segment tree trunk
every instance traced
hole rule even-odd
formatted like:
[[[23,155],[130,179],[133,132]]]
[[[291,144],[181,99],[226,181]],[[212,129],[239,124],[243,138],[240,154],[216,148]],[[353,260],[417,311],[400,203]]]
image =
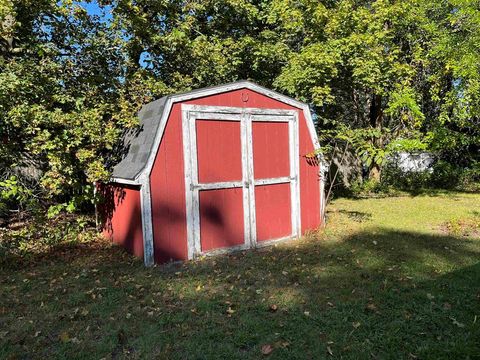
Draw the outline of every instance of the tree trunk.
[[[374,129],[382,130],[383,122],[382,96],[377,94],[373,94],[370,106],[370,124]],[[381,173],[381,166],[372,161],[369,170],[369,179],[377,181],[380,181]],[[373,144],[376,148],[380,148],[383,146],[383,142],[381,136],[372,139]]]
[[[374,181],[379,182],[381,177],[381,168],[380,166],[376,164],[372,164],[369,170],[369,179]]]

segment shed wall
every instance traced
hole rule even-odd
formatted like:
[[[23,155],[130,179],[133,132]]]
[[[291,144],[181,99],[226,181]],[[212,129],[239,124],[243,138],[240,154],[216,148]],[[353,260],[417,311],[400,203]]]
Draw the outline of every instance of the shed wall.
[[[128,252],[138,257],[143,257],[143,241],[141,211],[140,194],[140,189],[137,187],[132,187],[121,185],[102,185],[97,188],[104,200],[98,208],[102,219],[103,235],[115,243],[127,249]]]
[[[152,205],[152,215],[155,262],[161,263],[171,260],[181,260],[188,259],[186,223],[186,207],[183,152],[181,120],[181,109],[180,104],[175,104],[172,108],[154,164],[150,177]]]

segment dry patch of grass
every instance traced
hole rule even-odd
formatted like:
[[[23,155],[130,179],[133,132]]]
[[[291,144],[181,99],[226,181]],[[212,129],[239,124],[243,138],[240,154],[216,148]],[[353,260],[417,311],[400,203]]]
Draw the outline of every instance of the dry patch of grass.
[[[442,225],[441,229],[446,233],[454,236],[471,237],[480,237],[480,217],[466,217],[468,218],[453,219],[446,222]]]

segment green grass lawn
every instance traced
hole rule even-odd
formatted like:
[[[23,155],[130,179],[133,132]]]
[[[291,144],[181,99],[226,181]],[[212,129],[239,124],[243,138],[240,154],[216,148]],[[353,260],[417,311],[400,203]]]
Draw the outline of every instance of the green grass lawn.
[[[175,266],[145,269],[141,262],[132,258],[119,249],[100,242],[59,247],[21,267],[4,267],[0,274],[0,358],[22,359],[37,358],[94,359],[107,358],[230,359],[238,358],[305,359],[337,358],[341,359],[480,359],[480,195],[455,193],[426,196],[354,200],[338,199],[329,208],[327,230],[301,239],[266,249],[207,259]]]

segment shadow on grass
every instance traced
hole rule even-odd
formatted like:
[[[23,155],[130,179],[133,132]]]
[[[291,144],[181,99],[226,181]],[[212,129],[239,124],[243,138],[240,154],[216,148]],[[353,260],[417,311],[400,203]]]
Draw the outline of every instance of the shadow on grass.
[[[344,214],[350,219],[351,219],[356,222],[364,222],[369,220],[372,218],[372,214],[368,212],[364,212],[347,210],[342,209],[337,211],[340,212],[338,213]]]
[[[35,357],[186,358],[261,358],[261,345],[269,344],[274,348],[270,358],[292,359],[297,358],[402,359],[479,358],[480,288],[479,240],[378,229],[360,232],[340,241],[313,238],[269,248],[213,258],[195,262],[147,269],[115,248],[82,249],[67,256],[38,262],[21,271],[4,272],[2,276],[2,298],[6,311],[1,315],[0,325],[9,332],[0,339],[0,357],[17,356]],[[26,320],[31,320],[42,334],[37,336]],[[61,341],[64,332],[77,341]]]
[[[85,242],[71,242],[58,244],[47,247],[45,251],[29,252],[8,251],[0,252],[0,271],[6,272],[23,269],[28,269],[33,270],[39,267],[52,266],[60,266],[69,264],[76,260],[81,259],[90,264],[105,261],[127,261],[132,262],[136,260],[119,247],[115,246],[109,241],[102,238]]]
[[[424,188],[418,187],[420,188],[416,188],[401,190],[406,193],[407,193],[413,197],[418,196],[429,196],[433,197],[440,196],[451,196],[453,197],[463,193],[466,194],[478,194],[478,189],[471,190],[467,188],[452,189],[432,188]]]

